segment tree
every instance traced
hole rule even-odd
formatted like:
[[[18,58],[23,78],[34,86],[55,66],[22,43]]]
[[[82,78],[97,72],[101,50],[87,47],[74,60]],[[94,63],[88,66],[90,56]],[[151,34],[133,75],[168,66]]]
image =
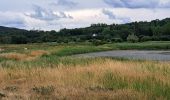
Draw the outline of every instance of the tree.
[[[107,40],[112,38],[112,35],[113,31],[111,31],[109,27],[108,28],[104,28],[104,29],[101,35],[103,36],[104,40]]]
[[[170,35],[170,23],[166,24],[165,24],[163,28],[162,26],[162,34],[165,35]]]
[[[27,38],[24,36],[12,36],[12,38],[11,42],[15,44],[26,44],[27,42]]]

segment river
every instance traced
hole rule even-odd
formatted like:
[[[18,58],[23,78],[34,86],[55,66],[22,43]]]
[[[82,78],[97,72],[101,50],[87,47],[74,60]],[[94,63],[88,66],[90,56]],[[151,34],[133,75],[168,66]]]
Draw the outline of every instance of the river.
[[[112,57],[117,58],[115,57],[120,58],[134,59],[141,60],[148,60],[163,61],[170,61],[170,51],[162,51],[146,50],[113,50],[115,51],[110,51],[96,52],[92,53],[80,54],[74,56],[81,57]]]

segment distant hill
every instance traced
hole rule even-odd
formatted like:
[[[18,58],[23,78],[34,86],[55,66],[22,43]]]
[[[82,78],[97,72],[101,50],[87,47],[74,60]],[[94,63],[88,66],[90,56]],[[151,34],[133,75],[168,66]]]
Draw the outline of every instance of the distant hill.
[[[143,21],[139,22],[135,22],[124,24],[116,24],[108,25],[103,23],[97,24],[93,24],[90,26],[85,28],[67,29],[62,29],[58,32],[54,31],[55,30],[50,31],[46,31],[30,30],[32,31],[22,29],[12,28],[8,27],[0,26],[0,43],[3,44],[19,44],[32,43],[51,42],[65,43],[72,42],[90,42],[99,41],[105,43],[128,41],[135,40],[140,42],[145,41],[155,40],[158,41],[170,41],[170,18],[165,18],[167,19],[159,20],[157,19],[150,22]]]
[[[27,30],[21,29],[20,29],[9,27],[0,26],[0,34],[3,34],[8,33],[6,34],[13,32],[20,32],[25,31]]]

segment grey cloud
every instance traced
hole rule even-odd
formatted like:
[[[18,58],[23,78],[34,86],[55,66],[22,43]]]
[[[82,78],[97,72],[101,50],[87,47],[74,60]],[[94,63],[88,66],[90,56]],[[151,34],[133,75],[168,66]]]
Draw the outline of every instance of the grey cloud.
[[[51,5],[58,6],[64,6],[69,8],[73,8],[73,7],[77,6],[78,3],[68,0],[58,0],[58,2],[54,3],[56,2],[52,3],[51,4]]]
[[[121,17],[118,19],[122,21],[122,24],[132,22],[131,18],[127,17]]]
[[[162,3],[161,0],[103,0],[105,3],[113,7],[118,8],[170,8],[170,0],[169,0],[165,3]]]
[[[103,14],[108,16],[110,20],[111,19],[116,19],[116,16],[113,14],[114,13],[108,10],[104,9],[102,11]]]
[[[25,14],[28,16],[32,18],[38,19],[41,20],[49,21],[62,19],[63,18],[72,18],[72,16],[68,15],[63,12],[61,12],[55,13],[54,11],[45,9],[39,6],[34,5],[33,9],[34,7],[34,13],[29,14]]]
[[[110,6],[115,7],[124,7],[124,5],[121,0],[103,0],[104,2]]]
[[[6,26],[14,27],[19,28],[24,28],[26,26],[24,21],[20,20],[7,20],[9,21],[1,22],[0,23],[1,25]]]
[[[63,12],[59,12],[60,19],[61,18],[68,18],[72,19],[74,18],[70,15],[69,14],[67,15]]]
[[[128,17],[126,17],[116,16],[112,11],[105,9],[103,9],[102,12],[104,15],[108,16],[109,19],[118,20],[119,20],[123,23],[127,23],[131,21],[132,20]]]
[[[21,28],[25,28],[26,26],[26,24],[24,18],[19,16],[19,15],[16,14],[17,17],[13,17],[12,14],[8,13],[4,13],[0,12],[0,17],[1,17],[0,21],[0,25],[14,27]]]

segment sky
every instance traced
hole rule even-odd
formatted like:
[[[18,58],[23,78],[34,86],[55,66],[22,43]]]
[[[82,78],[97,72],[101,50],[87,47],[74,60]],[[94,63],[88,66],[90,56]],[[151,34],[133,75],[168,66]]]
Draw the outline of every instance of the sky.
[[[92,24],[102,23],[111,24],[115,23],[116,24],[122,24],[137,21],[150,21],[156,19],[163,19],[169,17],[170,17],[170,0],[0,0],[0,26],[14,27],[24,29],[33,30],[31,29],[46,30],[59,30],[64,28],[68,28],[70,29],[90,26]]]

